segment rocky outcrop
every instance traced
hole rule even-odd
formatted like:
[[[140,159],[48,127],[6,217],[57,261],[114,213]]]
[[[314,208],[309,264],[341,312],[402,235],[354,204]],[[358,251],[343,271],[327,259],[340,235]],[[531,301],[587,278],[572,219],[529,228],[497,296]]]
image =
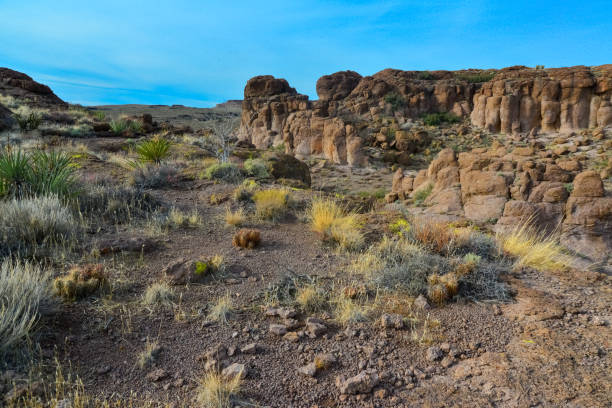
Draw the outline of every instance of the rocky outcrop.
[[[24,100],[36,104],[37,106],[56,105],[65,105],[65,102],[55,95],[49,87],[35,81],[29,76],[23,73],[6,68],[0,67],[0,95],[10,96],[20,100]]]
[[[533,147],[519,147],[511,150],[496,143],[489,149],[477,149],[457,154],[450,148],[442,150],[430,164],[428,168],[417,173],[416,177],[400,169],[395,172],[389,200],[413,198],[426,195],[422,214],[452,220],[465,218],[478,223],[493,223],[496,231],[506,230],[528,221],[546,231],[561,230],[562,242],[574,250],[594,260],[605,261],[612,252],[612,195],[606,193],[600,174],[594,171],[579,171],[580,166],[567,166],[573,170],[563,170],[559,164],[570,161],[561,157],[541,159],[539,154],[547,152]]]
[[[307,96],[297,93],[285,80],[267,76],[253,77],[245,86],[240,138],[262,148],[284,144],[285,152],[303,158],[312,154],[321,155],[337,163],[358,166],[367,162],[362,152],[362,146],[376,144],[402,152],[411,152],[424,147],[410,140],[410,135],[402,132],[410,129],[410,121],[430,113],[449,112],[459,117],[470,118],[472,124],[494,132],[524,134],[542,131],[564,131],[612,124],[612,64],[596,67],[577,67],[553,69],[536,69],[519,66],[500,70],[426,71],[406,71],[387,69],[370,76],[362,77],[354,71],[343,71],[321,77],[317,82],[318,101],[310,101]],[[395,127],[389,127],[383,122],[391,117]],[[396,154],[393,159],[401,163],[406,158]],[[397,131],[395,146],[391,134]]]
[[[15,119],[13,118],[12,113],[9,109],[1,105],[0,106],[0,132],[6,130],[10,129],[14,124],[15,123]]]
[[[512,133],[529,132],[536,128],[544,131],[571,130],[612,124],[612,64],[596,67],[587,67],[583,66],[553,69],[531,69],[521,66],[501,69],[491,81],[484,84],[474,96],[474,107],[470,117],[473,124],[487,129],[492,132]]]

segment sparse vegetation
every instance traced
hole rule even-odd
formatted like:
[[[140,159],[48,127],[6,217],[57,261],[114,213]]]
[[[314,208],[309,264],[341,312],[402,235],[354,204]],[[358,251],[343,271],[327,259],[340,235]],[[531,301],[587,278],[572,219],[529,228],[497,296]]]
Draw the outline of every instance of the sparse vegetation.
[[[312,230],[320,235],[323,241],[337,243],[341,248],[349,250],[358,249],[363,245],[363,236],[361,232],[361,225],[358,213],[347,211],[338,205],[335,201],[325,198],[315,198],[312,202],[307,214]]]
[[[268,169],[265,162],[261,159],[256,159],[248,158],[244,163],[244,168],[247,174],[248,175],[257,179],[265,179],[270,177]]]
[[[290,196],[288,191],[284,189],[270,189],[266,190],[262,190],[258,191],[253,194],[253,200],[256,206],[256,216],[262,219],[275,221],[281,218],[287,214]]]
[[[241,208],[233,212],[229,207],[226,208],[225,219],[226,224],[230,226],[238,227],[244,224],[246,220],[246,215],[243,209]]]
[[[399,93],[395,92],[389,92],[384,98],[385,103],[389,104],[391,107],[392,112],[395,112],[399,110],[405,106],[406,102],[404,98]]]
[[[461,118],[457,116],[452,113],[446,112],[441,112],[439,113],[435,113],[427,114],[423,116],[423,121],[425,125],[432,126],[438,126],[442,124],[451,124],[460,122]]]
[[[150,165],[136,166],[130,175],[129,180],[130,184],[138,188],[159,188],[174,185],[178,182],[179,178],[178,170],[174,166],[167,164],[163,164],[159,165]]]
[[[222,324],[227,324],[229,316],[233,311],[233,303],[231,297],[228,292],[227,294],[218,298],[210,310],[208,315],[208,319],[218,322]]]
[[[152,342],[147,339],[144,350],[139,353],[138,356],[137,363],[138,367],[142,369],[148,367],[154,363],[157,359],[161,351],[161,349],[156,342]]]
[[[97,292],[102,289],[108,288],[109,282],[107,274],[105,273],[103,265],[98,264],[88,265],[80,267],[73,267],[67,275],[56,278],[53,285],[56,294],[66,300],[71,301],[77,300],[88,296]]]
[[[324,309],[327,304],[327,297],[325,291],[321,287],[314,283],[300,285],[297,289],[295,299],[301,310],[306,313],[315,313]]]
[[[48,273],[33,264],[16,262],[5,260],[0,265],[0,355],[13,351],[24,340],[30,336],[41,313],[52,304],[52,298],[49,277]]]
[[[161,282],[156,282],[148,286],[143,295],[142,301],[144,305],[154,307],[162,306],[163,307],[171,306],[176,298],[174,291],[169,285],[166,281],[159,281]]]
[[[38,129],[42,122],[42,115],[37,111],[33,110],[27,109],[22,109],[15,113],[14,116],[19,126],[22,131],[32,131]]]
[[[455,77],[459,80],[466,81],[472,83],[480,83],[487,82],[494,78],[497,72],[494,71],[480,71],[482,72],[470,73],[455,73]]]
[[[347,325],[353,323],[363,322],[368,320],[366,307],[357,301],[347,297],[342,294],[339,294],[337,299],[333,302],[335,306],[335,319],[343,325]]]
[[[558,238],[554,233],[548,234],[539,231],[529,220],[518,225],[508,232],[498,234],[497,238],[503,251],[517,259],[516,265],[530,267],[541,271],[549,270],[556,271],[564,269],[568,263],[567,256],[558,242]]]
[[[204,408],[231,408],[233,405],[233,401],[239,392],[241,387],[242,379],[242,375],[237,375],[231,378],[226,378],[219,373],[214,371],[208,371],[201,380],[197,390],[197,400]]]
[[[433,190],[433,186],[430,182],[426,186],[422,187],[421,187],[414,193],[413,197],[413,201],[416,206],[422,206]]]
[[[234,164],[229,162],[223,163],[217,163],[212,165],[205,170],[205,177],[211,180],[217,180],[229,183],[238,183],[243,179],[243,175],[238,166]]]
[[[167,216],[164,221],[164,225],[168,227],[175,228],[191,228],[200,226],[202,223],[202,219],[196,208],[189,213],[186,213],[175,207],[172,207],[169,212]]]

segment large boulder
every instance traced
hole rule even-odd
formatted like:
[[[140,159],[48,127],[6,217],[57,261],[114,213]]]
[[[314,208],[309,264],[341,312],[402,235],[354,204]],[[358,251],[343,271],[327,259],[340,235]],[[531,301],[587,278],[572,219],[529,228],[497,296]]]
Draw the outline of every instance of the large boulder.
[[[267,97],[282,94],[290,94],[294,95],[297,94],[295,88],[290,87],[288,83],[285,79],[276,78],[270,75],[264,75],[262,76],[257,76],[250,79],[247,83],[244,90],[244,98]]]
[[[316,86],[316,90],[318,95],[321,100],[330,100],[335,101],[343,99],[351,93],[361,80],[362,76],[356,72],[352,71],[341,71],[330,75],[325,75],[318,79]]]
[[[1,105],[0,106],[0,131],[11,129],[15,122],[15,119],[14,119],[11,111],[7,108]]]
[[[310,171],[308,165],[292,156],[286,154],[276,153],[271,153],[265,156],[265,160],[267,161],[270,173],[275,179],[282,180],[297,181],[298,183],[308,187],[311,185],[311,180]]]
[[[10,96],[14,98],[36,104],[38,106],[61,105],[65,105],[65,102],[55,95],[49,87],[35,81],[29,76],[23,73],[7,68],[0,67],[0,94]]]

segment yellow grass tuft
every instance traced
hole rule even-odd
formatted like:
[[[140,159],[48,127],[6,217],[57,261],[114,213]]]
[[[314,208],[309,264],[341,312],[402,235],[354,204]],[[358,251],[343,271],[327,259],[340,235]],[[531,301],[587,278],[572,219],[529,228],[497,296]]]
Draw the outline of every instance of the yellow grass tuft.
[[[227,324],[228,318],[233,310],[233,306],[231,297],[229,293],[218,298],[208,314],[209,319],[223,324]]]
[[[174,207],[169,211],[167,222],[168,226],[177,228],[182,227],[196,227],[201,225],[202,221],[201,217],[197,211],[198,210],[194,210],[190,213],[186,213]]]
[[[262,190],[253,194],[253,200],[256,206],[256,214],[259,218],[267,220],[277,220],[286,214],[289,202],[289,192],[284,189],[270,189],[268,190]]]
[[[323,309],[326,305],[326,298],[325,293],[322,288],[314,284],[308,284],[297,288],[297,292],[295,298],[302,311],[308,313],[312,313],[317,312]]]
[[[172,305],[175,298],[174,290],[164,281],[160,282],[154,283],[147,287],[143,296],[142,301],[144,305],[151,306],[168,306]]]
[[[225,221],[227,225],[236,227],[240,226],[244,224],[246,220],[246,215],[243,209],[241,208],[235,211],[233,211],[227,206],[225,216]]]
[[[538,231],[529,221],[516,226],[514,229],[507,233],[497,234],[497,239],[503,251],[508,254],[517,258],[516,265],[530,267],[540,271],[547,270],[556,271],[564,269],[569,261],[568,256],[564,253],[562,248],[558,243],[558,236],[554,233],[549,234]]]
[[[238,394],[240,390],[242,379],[242,375],[237,375],[232,378],[227,378],[216,372],[208,371],[201,380],[197,392],[197,398],[199,403],[206,408],[230,408],[233,406],[232,399]]]
[[[331,241],[337,243],[342,249],[351,250],[359,249],[364,244],[364,240],[361,230],[360,218],[358,214],[353,212],[347,212],[334,201],[330,199],[320,198],[314,198],[308,212],[308,216],[312,230],[318,233],[324,241]]]
[[[334,303],[335,303],[335,317],[337,321],[343,325],[347,325],[351,323],[362,322],[367,320],[367,310],[365,305],[359,303],[359,302],[344,296],[340,294]]]

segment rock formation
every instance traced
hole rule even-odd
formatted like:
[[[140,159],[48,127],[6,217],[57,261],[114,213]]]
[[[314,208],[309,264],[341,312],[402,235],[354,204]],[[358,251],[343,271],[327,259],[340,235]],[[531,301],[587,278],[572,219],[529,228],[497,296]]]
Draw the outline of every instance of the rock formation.
[[[553,69],[535,69],[519,66],[500,70],[426,71],[406,71],[387,69],[370,76],[362,77],[354,71],[344,71],[321,77],[316,86],[319,101],[310,101],[306,95],[299,94],[283,79],[277,79],[271,76],[257,76],[248,81],[244,93],[240,138],[262,148],[284,144],[286,152],[301,158],[314,154],[321,154],[336,163],[357,166],[367,163],[361,147],[372,143],[385,129],[383,121],[391,117],[400,132],[408,122],[428,113],[449,112],[460,117],[470,117],[472,124],[490,131],[518,134],[539,131],[564,131],[612,124],[612,64],[597,67],[577,67]],[[415,150],[411,146],[404,151]]]
[[[6,68],[0,67],[0,95],[10,96],[20,100],[25,100],[38,106],[53,105],[65,105],[65,102],[55,95],[49,87],[35,81],[29,76],[23,73]]]
[[[538,151],[532,147],[517,147],[510,151],[498,144],[489,149],[477,149],[457,154],[450,148],[442,150],[426,169],[414,176],[406,174],[400,169],[395,173],[391,192],[387,201],[414,197],[418,194],[426,195],[424,214],[445,220],[453,220],[465,218],[478,223],[495,223],[494,229],[501,231],[511,228],[528,219],[540,228],[550,231],[561,229],[563,243],[593,260],[604,261],[612,251],[612,196],[606,195],[600,174],[594,171],[580,171],[580,162],[561,158],[542,160]]]

